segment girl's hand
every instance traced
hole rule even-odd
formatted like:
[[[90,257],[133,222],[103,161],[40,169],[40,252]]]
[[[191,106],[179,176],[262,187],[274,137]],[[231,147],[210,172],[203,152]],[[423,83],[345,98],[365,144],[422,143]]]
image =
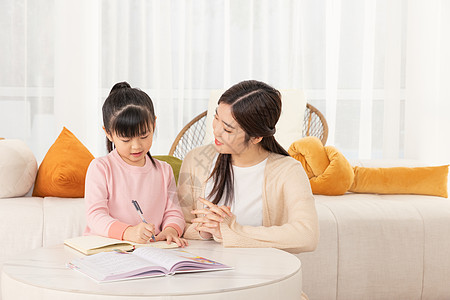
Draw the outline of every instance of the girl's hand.
[[[221,239],[222,237],[220,229],[220,224],[226,216],[232,217],[233,215],[231,212],[230,207],[226,206],[218,206],[202,198],[199,198],[199,201],[205,205],[206,207],[202,209],[191,210],[191,214],[203,215],[198,217],[190,221],[193,223],[197,223],[196,230],[198,230],[200,234],[203,238],[209,238],[212,236]]]
[[[152,235],[153,235],[155,231],[155,227],[154,224],[141,222],[138,225],[129,227],[124,231],[123,238],[125,240],[137,243],[147,243],[152,239]]]
[[[160,241],[167,240],[167,244],[174,242],[180,247],[184,247],[188,245],[188,243],[185,239],[178,236],[178,234],[177,230],[172,227],[168,226],[156,236],[156,241]]]

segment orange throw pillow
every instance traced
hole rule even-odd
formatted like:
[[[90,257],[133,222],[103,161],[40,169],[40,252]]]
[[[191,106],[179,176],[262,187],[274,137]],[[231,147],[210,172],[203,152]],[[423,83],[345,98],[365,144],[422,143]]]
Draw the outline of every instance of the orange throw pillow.
[[[339,150],[332,146],[323,146],[322,142],[317,137],[309,136],[301,139],[291,144],[288,153],[297,160],[301,162],[309,179],[313,194],[332,195],[344,195],[352,184],[354,178],[354,173],[351,165]]]
[[[354,167],[355,178],[353,183],[349,190],[350,192],[361,193],[396,194],[419,194],[437,196],[447,198],[448,196],[447,188],[448,172],[448,165],[443,166],[427,167],[416,167],[412,168],[408,167],[374,168]]]
[[[64,127],[62,131],[54,143],[48,151],[39,167],[32,196],[43,197],[84,198],[85,179],[88,166],[94,157],[82,143],[76,138],[74,134]]]

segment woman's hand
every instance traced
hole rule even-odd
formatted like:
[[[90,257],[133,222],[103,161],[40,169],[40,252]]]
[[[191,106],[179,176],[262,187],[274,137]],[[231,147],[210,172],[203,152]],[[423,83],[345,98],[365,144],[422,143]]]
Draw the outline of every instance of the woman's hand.
[[[192,210],[191,213],[193,214],[202,215],[198,217],[191,220],[192,223],[197,223],[196,230],[198,230],[200,234],[204,238],[211,238],[213,235],[217,238],[222,239],[220,228],[220,224],[226,216],[232,217],[233,215],[231,212],[230,207],[226,206],[218,206],[202,198],[198,198],[200,202],[205,205],[205,208],[201,209]]]
[[[178,236],[178,233],[176,229],[172,227],[168,226],[162,230],[156,237],[156,241],[162,241],[167,240],[167,244],[174,242],[180,247],[184,247],[188,245],[188,243],[185,239]]]
[[[129,227],[124,231],[123,238],[125,240],[137,243],[147,243],[152,239],[152,235],[153,235],[155,231],[155,227],[154,224],[141,222],[138,225]]]

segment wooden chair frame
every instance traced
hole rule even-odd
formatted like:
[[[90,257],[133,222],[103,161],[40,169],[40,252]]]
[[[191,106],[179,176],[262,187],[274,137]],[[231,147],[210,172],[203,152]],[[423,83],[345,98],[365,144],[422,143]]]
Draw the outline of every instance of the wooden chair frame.
[[[183,159],[186,154],[192,149],[203,144],[205,132],[207,110],[198,115],[186,125],[183,128],[178,134],[173,143],[169,152],[170,155]],[[321,141],[324,146],[328,137],[328,126],[325,118],[321,112],[310,104],[308,102],[305,110],[302,134],[302,136],[317,136]]]

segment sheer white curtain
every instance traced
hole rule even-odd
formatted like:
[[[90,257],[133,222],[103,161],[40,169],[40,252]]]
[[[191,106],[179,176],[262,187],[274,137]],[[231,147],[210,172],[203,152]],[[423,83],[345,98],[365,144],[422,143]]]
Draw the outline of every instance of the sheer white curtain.
[[[412,1],[408,6],[406,66],[406,87],[405,128],[405,156],[418,159],[422,159],[434,164],[448,164],[450,160],[450,35],[450,1]]]
[[[262,80],[280,89],[303,89],[308,101],[325,114],[330,130],[328,143],[337,146],[348,159],[367,158],[413,158],[435,163],[448,163],[450,159],[450,93],[447,87],[450,77],[449,38],[449,4],[443,0],[390,1],[386,0],[327,0],[315,1],[283,0],[279,1],[261,0],[190,0],[153,1],[95,0],[2,0],[0,7],[0,137],[23,139],[27,142],[40,161],[64,125],[74,133],[96,157],[105,153],[104,138],[102,134],[101,106],[114,82],[125,81],[147,92],[153,99],[158,117],[156,138],[151,151],[155,154],[166,154],[178,131],[193,117],[206,109],[210,90],[227,88],[236,82],[246,79]]]

